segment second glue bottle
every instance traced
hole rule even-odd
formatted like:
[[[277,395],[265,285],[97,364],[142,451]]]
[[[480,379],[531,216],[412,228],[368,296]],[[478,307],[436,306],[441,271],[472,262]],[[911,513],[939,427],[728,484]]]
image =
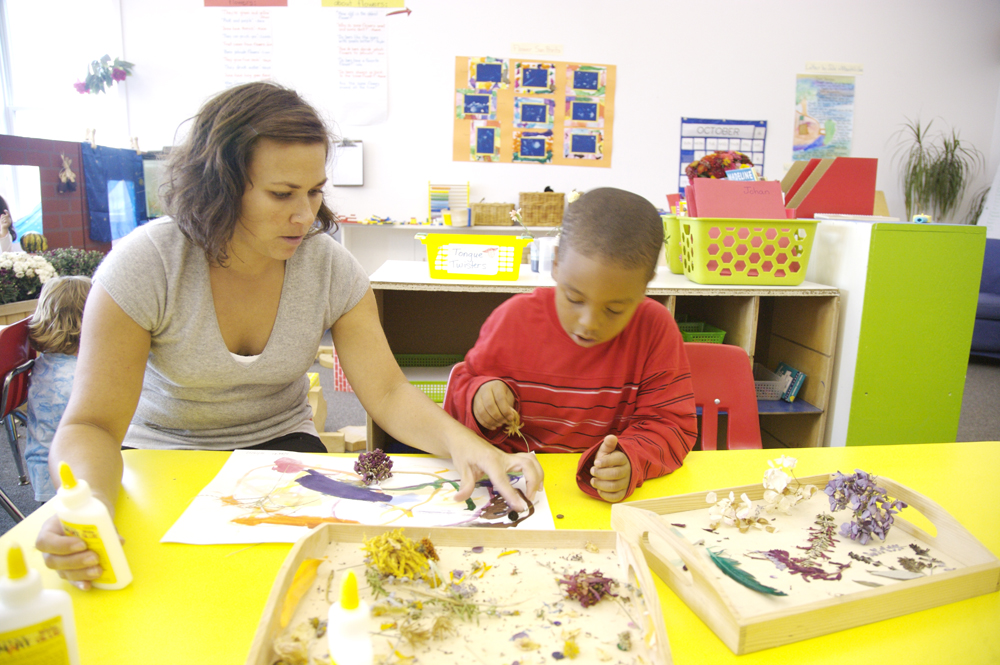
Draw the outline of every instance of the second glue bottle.
[[[132,575],[117,532],[106,506],[92,494],[89,484],[84,480],[77,480],[68,464],[61,462],[59,472],[61,485],[57,491],[55,499],[55,512],[62,524],[65,535],[81,538],[90,550],[97,554],[103,574],[91,582],[94,587],[101,589],[122,589],[132,582]]]

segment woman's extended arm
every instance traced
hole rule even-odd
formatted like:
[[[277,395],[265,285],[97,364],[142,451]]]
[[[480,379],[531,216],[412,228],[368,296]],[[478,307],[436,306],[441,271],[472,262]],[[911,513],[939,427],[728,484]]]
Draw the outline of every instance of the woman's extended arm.
[[[150,344],[150,334],[131,319],[99,284],[95,283],[87,300],[83,322],[80,348],[72,392],[49,453],[49,466],[53,479],[58,478],[59,462],[66,461],[76,477],[86,479],[96,497],[105,503],[112,515],[122,476],[121,444],[139,400]],[[76,581],[96,578],[91,567],[94,556],[79,539],[63,536],[58,520],[52,518],[43,526],[35,546],[45,554],[46,564],[67,579]]]
[[[360,303],[340,318],[332,328],[334,346],[345,374],[367,412],[389,434],[398,440],[436,455],[451,457],[462,477],[461,488],[456,498],[462,500],[470,496],[478,479],[485,473],[510,506],[519,511],[526,508],[507,480],[507,471],[521,471],[524,475],[530,500],[541,485],[543,474],[535,456],[527,454],[508,454],[496,448],[456,421],[406,380],[392,354],[379,321],[373,292],[369,290]]]

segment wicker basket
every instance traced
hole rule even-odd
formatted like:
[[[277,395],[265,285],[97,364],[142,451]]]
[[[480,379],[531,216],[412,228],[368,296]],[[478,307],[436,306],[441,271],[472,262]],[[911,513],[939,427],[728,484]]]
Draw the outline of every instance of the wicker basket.
[[[521,211],[522,223],[526,226],[560,226],[565,205],[565,193],[545,192],[520,192],[519,197],[519,206]]]
[[[510,214],[515,208],[514,204],[504,203],[474,203],[472,206],[472,226],[510,226],[514,223],[511,218]]]

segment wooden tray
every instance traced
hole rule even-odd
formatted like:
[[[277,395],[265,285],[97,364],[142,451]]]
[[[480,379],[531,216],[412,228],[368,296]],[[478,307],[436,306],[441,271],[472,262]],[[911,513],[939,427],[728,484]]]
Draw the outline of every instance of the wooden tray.
[[[517,580],[527,594],[516,603],[520,616],[502,618],[480,615],[478,623],[471,621],[452,641],[440,642],[441,651],[419,661],[443,665],[475,662],[471,648],[490,648],[489,662],[535,661],[540,654],[548,663],[552,652],[562,648],[562,635],[577,628],[580,653],[573,661],[575,665],[606,662],[598,648],[618,663],[649,663],[669,665],[672,659],[654,581],[640,550],[613,531],[528,531],[513,529],[461,528],[405,528],[403,534],[413,540],[430,539],[441,558],[439,565],[444,572],[459,568],[469,571],[476,559],[493,567],[473,582],[478,589],[488,592]],[[246,661],[247,665],[272,665],[278,660],[272,645],[281,632],[280,616],[287,592],[299,566],[305,559],[325,557],[309,590],[299,603],[288,626],[290,630],[315,616],[326,619],[328,584],[336,592],[340,584],[340,571],[348,567],[355,569],[362,598],[372,602],[365,578],[361,545],[365,539],[393,530],[389,527],[327,524],[294,544],[275,580]],[[619,580],[615,602],[606,599],[584,610],[576,600],[563,600],[553,570],[573,572],[601,570],[605,575]],[[633,649],[627,652],[614,648],[618,632],[632,617]],[[510,638],[521,630],[522,623],[541,648],[531,651],[520,650]],[[371,631],[378,634],[387,617],[373,617]],[[375,638],[376,654],[388,644],[381,636]]]
[[[708,522],[707,492],[614,505],[612,509],[611,526],[641,548],[651,569],[702,619],[735,654],[740,655],[902,615],[1000,590],[1000,561],[940,506],[919,493],[882,476],[876,482],[893,498],[906,502],[910,506],[897,516],[884,544],[876,538],[864,546],[838,534],[831,559],[852,564],[837,583],[814,578],[811,582],[778,569],[770,560],[751,560],[738,555],[771,549],[782,532],[782,515],[777,515],[778,533],[752,530],[742,535],[737,528],[719,525],[716,536],[704,529]],[[873,553],[895,565],[898,554],[913,557],[912,542],[948,564],[918,579],[896,580],[873,576],[868,570],[885,570],[849,558],[848,551],[874,558]],[[707,555],[707,547],[737,555],[743,569],[752,574],[763,584],[788,591],[789,596],[772,596],[753,591],[726,577]],[[822,512],[830,513],[828,498],[822,491],[833,474],[800,478],[799,483],[820,488],[813,498],[793,508],[785,539],[793,539],[792,521],[804,508],[806,521],[817,514],[817,505],[825,506]],[[715,490],[719,499],[744,493],[753,501],[761,501],[764,488],[761,484]],[[934,537],[903,517],[909,515],[917,522],[913,509],[922,514],[937,531]],[[851,519],[850,509],[833,513],[837,526]]]

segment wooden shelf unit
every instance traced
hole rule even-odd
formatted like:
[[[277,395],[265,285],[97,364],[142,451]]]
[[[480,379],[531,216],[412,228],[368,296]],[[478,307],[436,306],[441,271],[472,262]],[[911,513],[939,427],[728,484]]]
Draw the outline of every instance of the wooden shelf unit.
[[[814,447],[823,445],[827,416],[826,410],[832,385],[840,300],[839,289],[807,282],[795,287],[699,285],[660,267],[646,294],[666,306],[675,316],[686,315],[690,321],[702,321],[727,331],[725,343],[742,347],[751,359],[773,369],[783,361],[805,372],[808,377],[795,403],[761,402],[761,426],[765,447]],[[496,307],[514,294],[530,291],[539,286],[555,286],[548,273],[532,273],[523,265],[518,280],[506,282],[492,281],[431,280],[426,262],[388,260],[370,276],[383,327],[393,353],[465,354],[475,344],[482,323]],[[368,418],[368,446],[384,447],[385,434]]]

